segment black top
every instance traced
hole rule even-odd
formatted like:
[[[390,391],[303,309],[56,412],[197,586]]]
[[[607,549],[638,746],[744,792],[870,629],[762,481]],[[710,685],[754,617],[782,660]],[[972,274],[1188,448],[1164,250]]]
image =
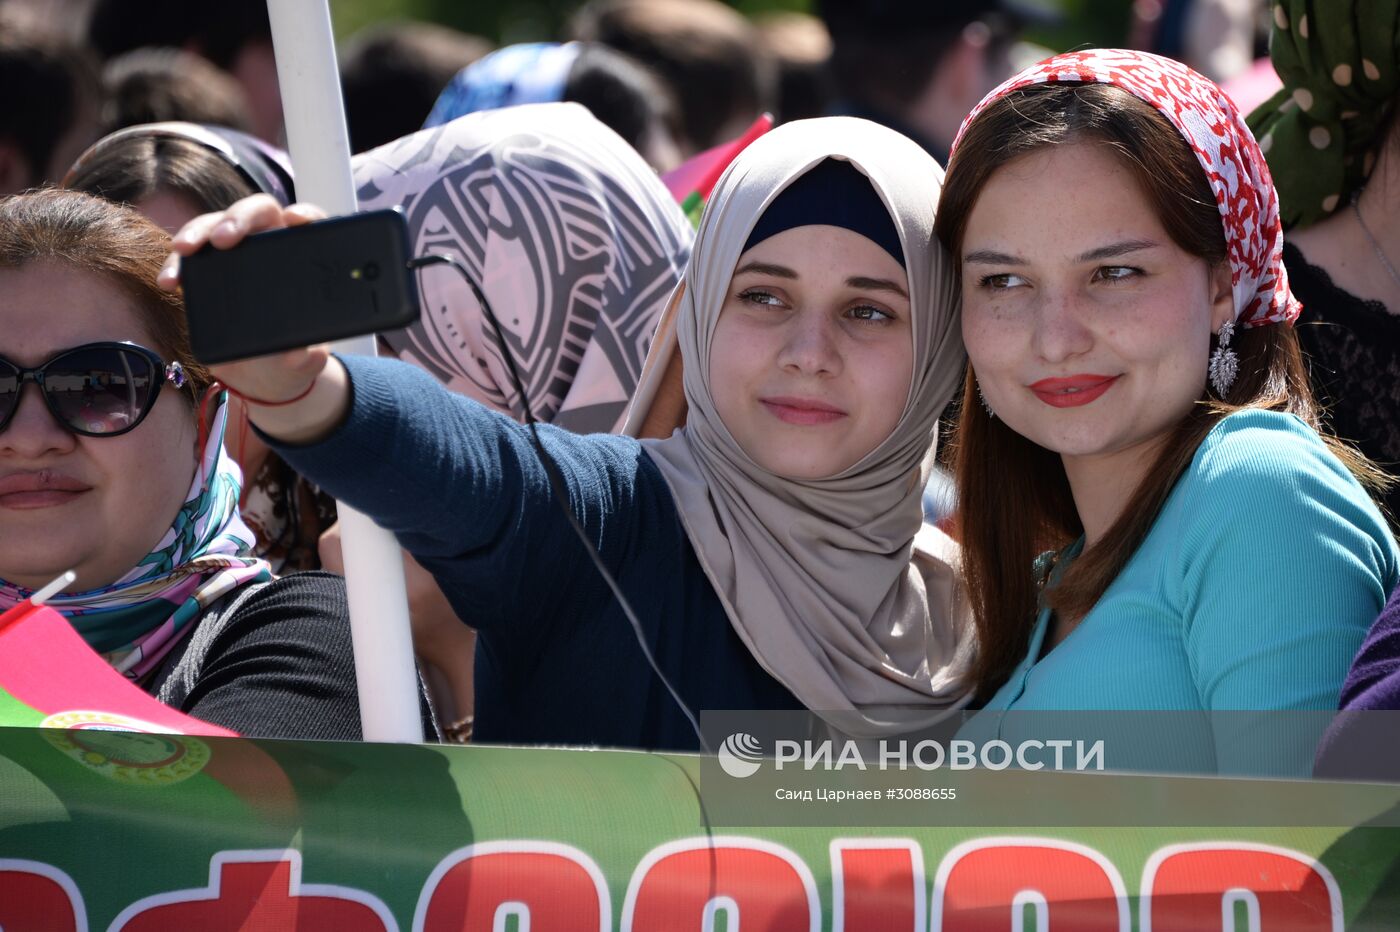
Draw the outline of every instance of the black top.
[[[1284,260],[1293,293],[1304,305],[1297,325],[1302,347],[1309,360],[1315,394],[1330,412],[1329,426],[1334,434],[1354,444],[1370,459],[1392,474],[1400,477],[1400,315],[1389,312],[1382,302],[1362,300],[1336,286],[1326,271],[1309,263],[1295,245],[1284,243]],[[1393,526],[1400,526],[1400,483],[1384,499]]]
[[[147,688],[160,699],[184,713],[252,737],[277,738],[359,740],[362,736],[344,579],[323,571],[293,574],[264,585],[249,583],[207,608],[190,635],[175,648]]]

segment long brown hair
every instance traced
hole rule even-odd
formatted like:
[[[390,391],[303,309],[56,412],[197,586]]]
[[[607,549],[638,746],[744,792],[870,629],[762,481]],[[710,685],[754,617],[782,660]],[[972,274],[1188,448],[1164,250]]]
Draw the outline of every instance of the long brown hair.
[[[949,165],[936,222],[938,236],[959,263],[966,223],[984,185],[1003,164],[1045,146],[1088,140],[1107,146],[1131,171],[1174,243],[1214,267],[1227,258],[1224,228],[1214,196],[1197,159],[1174,127],[1154,108],[1118,87],[1100,84],[1044,84],[1021,89],[995,101],[967,129]],[[1025,655],[1042,594],[1032,569],[1039,553],[1061,550],[1084,532],[1060,457],[1016,433],[974,401],[963,403],[959,414],[952,455],[959,492],[959,526],[965,570],[980,643],[976,675],[981,696],[990,697]],[[1240,331],[1232,345],[1239,357],[1239,374],[1224,398],[1207,386],[1200,403],[1172,430],[1146,475],[1104,537],[1072,564],[1043,602],[1065,617],[1079,618],[1093,607],[1145,538],[1169,494],[1208,432],[1226,415],[1246,408],[1291,412],[1322,433],[1296,332],[1288,326],[1266,326]],[[1381,473],[1358,453],[1324,434],[1331,448],[1363,483],[1374,489],[1384,481]],[[963,399],[976,399],[975,374],[969,366]]]
[[[0,199],[0,268],[17,269],[31,262],[48,262],[92,272],[114,282],[131,298],[134,308],[157,344],[153,348],[168,362],[177,360],[184,368],[193,390],[186,397],[192,403],[213,381],[209,371],[194,358],[190,349],[182,297],[159,288],[156,279],[170,250],[170,237],[139,212],[85,193],[49,188]]]

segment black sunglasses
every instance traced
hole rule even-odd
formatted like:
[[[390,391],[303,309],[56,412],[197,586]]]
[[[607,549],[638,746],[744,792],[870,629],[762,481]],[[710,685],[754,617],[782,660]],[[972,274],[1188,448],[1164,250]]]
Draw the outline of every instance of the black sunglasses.
[[[129,342],[105,342],[82,345],[60,352],[36,368],[21,368],[0,356],[0,432],[5,429],[16,412],[25,382],[35,382],[47,407],[55,419],[68,430],[79,435],[100,437],[121,435],[137,427],[153,407],[163,384],[168,381],[178,389],[186,384],[186,374],[178,361],[167,365],[156,352]]]

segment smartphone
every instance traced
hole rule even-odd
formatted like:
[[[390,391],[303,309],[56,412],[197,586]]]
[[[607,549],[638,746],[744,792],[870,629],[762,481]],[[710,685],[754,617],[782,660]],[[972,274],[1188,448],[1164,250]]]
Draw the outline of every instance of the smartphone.
[[[407,224],[400,210],[388,209],[350,215],[252,235],[232,249],[222,250],[209,246],[181,261],[181,274],[192,350],[197,359],[208,365],[408,326],[421,316],[416,274],[408,266],[410,256]]]

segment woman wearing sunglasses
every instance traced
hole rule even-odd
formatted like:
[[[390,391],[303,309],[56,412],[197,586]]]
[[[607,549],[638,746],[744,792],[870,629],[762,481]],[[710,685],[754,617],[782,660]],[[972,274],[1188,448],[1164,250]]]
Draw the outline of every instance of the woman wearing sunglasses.
[[[210,376],[189,353],[181,300],[155,285],[170,240],[137,212],[78,192],[47,190],[0,200],[0,611],[10,607],[68,569],[76,571],[76,583],[49,603],[116,669],[160,699],[186,713],[252,736],[358,739],[360,728],[343,581],[327,573],[307,573],[274,580],[265,561],[251,557],[252,535],[238,514],[239,472],[221,446],[227,411],[221,397],[198,413]]]
[[[292,201],[293,181],[283,153],[252,137],[226,127],[178,122],[162,122],[125,127],[98,140],[82,154],[63,180],[63,186],[133,206],[172,234],[197,214],[224,208],[253,193],[264,192],[287,204]],[[227,446],[244,477],[238,510],[255,537],[255,554],[267,560],[277,574],[322,568],[318,548],[319,536],[336,522],[335,501],[299,476],[249,430],[246,412],[235,398],[230,404]]]

